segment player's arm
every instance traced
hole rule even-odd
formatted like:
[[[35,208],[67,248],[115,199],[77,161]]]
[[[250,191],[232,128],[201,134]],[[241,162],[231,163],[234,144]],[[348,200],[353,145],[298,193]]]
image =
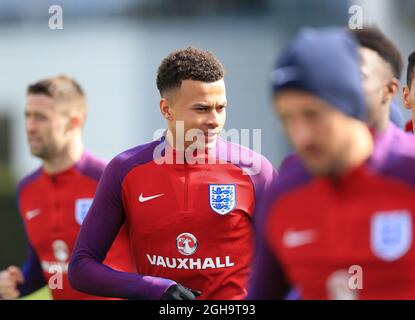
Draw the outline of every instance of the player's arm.
[[[19,268],[15,266],[11,266],[4,270],[0,271],[0,299],[16,299],[20,297],[20,293],[18,289],[18,285],[24,282],[23,274]]]
[[[254,216],[255,234],[255,251],[252,268],[249,291],[247,299],[258,300],[269,300],[289,298],[295,297],[296,295],[285,275],[276,255],[271,251],[265,238],[265,228],[268,215],[273,204],[285,193],[307,182],[310,177],[295,155],[290,155],[284,159],[279,169],[279,175],[273,179],[266,187],[263,193],[258,197],[257,206]]]
[[[285,276],[282,268],[277,258],[268,245],[268,244],[265,234],[266,219],[272,202],[273,197],[260,204],[258,209],[255,213],[255,249],[252,267],[249,290],[247,299],[252,300],[272,300],[283,299],[289,292],[291,287]]]
[[[254,300],[267,299],[279,299],[288,293],[289,286],[284,277],[281,268],[273,255],[267,245],[264,234],[264,222],[270,202],[270,196],[277,184],[278,178],[277,172],[268,161],[262,161],[260,175],[253,178],[255,187],[256,198],[255,209],[253,216],[255,232],[255,248],[249,289],[247,299]]]
[[[285,275],[284,271],[275,253],[271,251],[271,249],[266,238],[266,217],[263,217],[264,221],[263,225],[259,220],[255,226],[255,251],[252,266],[252,270],[247,300],[276,300],[285,299],[291,291],[291,285]],[[270,206],[267,205],[260,209],[264,213],[268,215]]]
[[[6,269],[0,272],[0,299],[16,299],[30,294],[36,291],[45,285],[46,283],[42,270],[40,262],[36,253],[29,241],[28,242],[27,253],[26,258],[21,268],[14,266],[10,266]],[[17,188],[17,205],[20,211],[19,199],[20,197],[20,190],[23,188],[20,182]]]
[[[107,166],[99,183],[93,203],[82,225],[70,262],[68,275],[71,285],[77,290],[93,295],[129,299],[194,299],[196,295],[192,291],[180,286],[174,281],[168,279],[117,271],[112,269],[102,263],[116,236],[125,220],[125,214],[122,201],[121,184],[122,179],[119,162],[116,157]]]
[[[42,270],[41,264],[37,255],[34,249],[30,243],[28,244],[27,255],[25,261],[22,266],[21,272],[23,276],[24,282],[18,286],[18,288],[21,297],[28,295],[38,290],[47,284]]]
[[[15,299],[26,296],[38,290],[46,284],[38,258],[34,250],[30,244],[28,247],[28,254],[22,268],[15,266],[11,266],[0,272],[0,299]]]

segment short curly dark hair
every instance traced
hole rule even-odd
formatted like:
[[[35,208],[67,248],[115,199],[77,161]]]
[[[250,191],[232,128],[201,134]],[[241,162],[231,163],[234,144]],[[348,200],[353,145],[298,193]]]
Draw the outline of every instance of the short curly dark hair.
[[[157,76],[157,87],[162,97],[168,90],[180,87],[183,80],[193,80],[207,82],[214,82],[223,78],[225,73],[222,63],[211,52],[191,47],[186,47],[188,48],[178,50],[171,53],[164,59],[162,61],[158,69]]]
[[[376,52],[391,66],[394,76],[398,79],[400,79],[403,67],[403,61],[402,56],[400,52],[392,41],[376,26],[364,26],[363,29],[356,29],[351,31],[355,36],[360,45],[360,46],[368,48]]]

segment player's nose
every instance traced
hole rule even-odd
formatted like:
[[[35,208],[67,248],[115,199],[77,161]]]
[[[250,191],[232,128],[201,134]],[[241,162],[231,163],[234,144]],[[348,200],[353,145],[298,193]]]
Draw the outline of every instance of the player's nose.
[[[312,138],[312,135],[309,129],[305,126],[299,122],[292,124],[288,131],[289,137],[294,147],[299,148],[309,145],[310,142]]]
[[[221,117],[218,112],[214,109],[207,115],[206,123],[209,129],[214,129],[220,126],[220,118]]]
[[[28,117],[27,119],[26,117],[25,125],[26,131],[28,134],[35,133],[37,129],[37,126],[34,120],[30,117]]]

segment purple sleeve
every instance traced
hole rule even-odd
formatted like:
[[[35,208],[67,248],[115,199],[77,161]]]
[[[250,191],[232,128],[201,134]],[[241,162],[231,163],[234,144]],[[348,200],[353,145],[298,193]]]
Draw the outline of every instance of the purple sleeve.
[[[270,249],[265,238],[265,226],[270,209],[283,194],[309,181],[310,177],[297,156],[293,155],[285,158],[279,170],[279,176],[266,191],[261,202],[254,218],[256,239],[255,242],[255,253],[252,270],[248,295],[247,299],[254,300],[266,300],[283,299],[288,297],[290,292],[290,285],[286,278],[284,271],[276,256]]]
[[[118,232],[125,220],[125,215],[122,202],[121,187],[122,180],[120,159],[117,157],[111,161],[105,170],[101,179],[92,205],[82,225],[70,262],[68,274],[71,285],[77,290],[93,295],[129,299],[159,299],[168,288],[177,283],[168,279],[117,271],[110,268],[102,263]]]
[[[266,241],[264,232],[265,226],[264,220],[269,208],[273,203],[275,188],[278,188],[278,184],[276,181],[264,195],[263,202],[259,204],[254,220],[255,226],[255,251],[247,300],[269,300],[280,299],[288,293],[289,287],[284,275],[281,267],[276,258],[268,246]]]
[[[18,290],[20,291],[20,296],[23,297],[32,293],[36,291],[46,285],[46,283],[40,263],[36,253],[31,245],[29,243],[27,255],[22,267],[22,271],[25,281],[23,284],[18,286]]]
[[[32,293],[36,291],[46,285],[46,281],[44,277],[42,269],[41,264],[35,250],[31,244],[29,239],[27,239],[27,251],[26,258],[21,267],[25,282],[17,287],[20,292],[20,296],[23,297]],[[20,203],[20,195],[23,188],[40,174],[40,170],[36,170],[35,172],[20,181],[17,187],[16,193],[17,197],[16,198],[18,210],[21,212]],[[23,218],[22,220],[24,228],[26,228]],[[26,235],[28,235],[27,231],[25,230]]]
[[[255,192],[255,211],[253,216],[255,223],[259,217],[261,209],[267,197],[268,192],[271,190],[277,181],[278,177],[278,173],[271,164],[266,158],[261,156],[260,161],[260,169],[255,169],[254,172],[260,172],[257,174],[251,175],[251,179],[253,183]]]

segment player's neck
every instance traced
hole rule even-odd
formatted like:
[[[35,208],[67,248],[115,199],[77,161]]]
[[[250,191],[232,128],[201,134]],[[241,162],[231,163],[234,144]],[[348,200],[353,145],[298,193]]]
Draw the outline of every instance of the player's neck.
[[[172,148],[177,151],[184,151],[185,149],[184,142],[180,144],[176,142],[176,138],[175,134],[172,130],[168,129],[167,130],[165,134],[166,140],[171,148]]]
[[[84,147],[82,142],[80,139],[76,139],[68,144],[66,148],[61,152],[57,155],[51,159],[43,160],[43,169],[49,174],[55,174],[66,170],[72,167],[74,164],[80,160],[84,151]]]
[[[190,145],[192,145],[192,141],[186,141],[184,136],[177,135],[176,133],[169,129],[166,130],[165,136],[168,143],[175,151],[181,152],[185,152]]]
[[[363,165],[370,157],[373,153],[374,149],[374,142],[372,134],[367,126],[363,124],[357,124],[352,130],[348,130],[349,138],[350,138],[347,152],[344,155],[343,164],[340,168],[339,166],[336,176],[342,175],[354,169]]]
[[[390,109],[389,102],[387,105],[383,106],[382,111],[380,115],[380,118],[378,122],[375,127],[376,131],[380,133],[381,133],[385,132],[388,127],[390,121],[389,119]]]

